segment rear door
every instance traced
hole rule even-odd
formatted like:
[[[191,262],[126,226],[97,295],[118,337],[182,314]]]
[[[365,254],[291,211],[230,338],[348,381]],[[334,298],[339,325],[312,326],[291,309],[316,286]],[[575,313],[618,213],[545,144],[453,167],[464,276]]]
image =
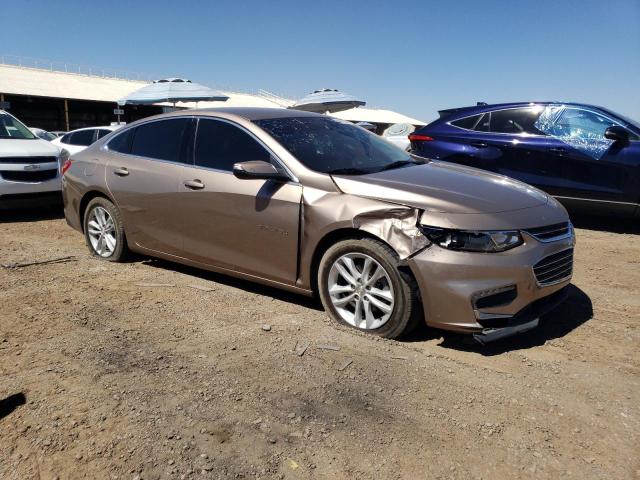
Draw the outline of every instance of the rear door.
[[[255,160],[278,162],[258,139],[240,126],[224,120],[204,118],[198,121],[194,153],[194,166],[185,168],[179,187],[180,193],[177,203],[184,219],[183,231],[186,255],[195,261],[273,280],[293,285],[297,276],[298,238],[302,186],[295,182],[278,182],[271,180],[242,180],[235,177],[232,172],[233,163]]]
[[[184,176],[185,162],[188,158],[187,148],[193,120],[189,118],[171,118],[146,123],[115,136],[107,145],[110,153],[106,175],[107,184],[122,214],[128,241],[140,247],[157,252],[180,256],[183,252],[183,238],[181,230],[182,219],[176,204],[180,179]]]
[[[553,179],[549,177],[552,173],[549,164],[549,150],[557,146],[555,140],[536,128],[536,122],[543,107],[539,106],[523,107],[497,110],[453,121],[451,123],[454,140],[462,144],[456,155],[445,159],[506,175],[536,186],[548,191],[553,188]]]

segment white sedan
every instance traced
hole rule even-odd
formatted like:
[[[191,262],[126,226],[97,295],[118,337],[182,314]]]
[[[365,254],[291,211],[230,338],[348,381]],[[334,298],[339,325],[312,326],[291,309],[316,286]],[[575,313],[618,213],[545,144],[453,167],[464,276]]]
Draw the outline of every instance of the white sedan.
[[[400,123],[398,124],[394,124],[387,128],[382,135],[384,139],[392,143],[402,149],[406,151],[410,148],[410,142],[407,136],[414,131],[416,127],[413,125],[405,123]]]
[[[71,131],[51,141],[51,143],[66,150],[71,154],[74,154],[80,152],[99,139],[105,136],[113,131],[118,129],[121,125],[116,125],[114,126],[104,126],[83,128]]]

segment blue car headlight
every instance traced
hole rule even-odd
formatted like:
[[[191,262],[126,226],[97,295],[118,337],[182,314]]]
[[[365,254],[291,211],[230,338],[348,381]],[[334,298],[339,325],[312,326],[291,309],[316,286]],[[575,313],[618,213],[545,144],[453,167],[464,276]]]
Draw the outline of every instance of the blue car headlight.
[[[460,251],[479,252],[491,253],[496,252],[502,252],[518,246],[523,243],[523,239],[519,231],[515,230],[511,231],[467,231],[437,228],[422,225],[421,229],[425,236],[433,243],[443,248]]]

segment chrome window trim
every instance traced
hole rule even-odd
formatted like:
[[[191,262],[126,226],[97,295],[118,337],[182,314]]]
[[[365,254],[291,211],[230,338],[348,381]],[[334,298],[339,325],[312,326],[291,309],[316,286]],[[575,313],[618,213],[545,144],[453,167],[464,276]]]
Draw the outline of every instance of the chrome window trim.
[[[516,107],[510,107],[493,110],[488,110],[480,113],[476,113],[444,122],[448,125],[457,129],[467,132],[491,134],[492,135],[501,135],[520,136],[524,138],[555,138],[549,135],[543,135],[523,133],[518,134],[495,132],[486,132],[464,128],[453,124],[452,122],[480,115],[481,116],[480,121],[484,114],[503,111],[520,109],[533,108],[537,105],[545,107],[552,106],[562,106],[566,109],[584,110],[604,117],[610,121],[623,128],[631,135],[636,137],[640,137],[629,129],[626,124],[612,118],[609,114],[587,107],[572,105],[568,105],[560,103],[552,103],[542,105],[538,104]],[[632,141],[638,141],[640,140],[629,139]],[[477,121],[475,125],[476,127],[478,122]]]
[[[525,109],[530,108],[534,108],[537,104],[532,105],[515,107],[510,107],[493,110],[489,110],[484,112],[469,115],[445,122],[448,125],[463,131],[467,132],[488,134],[495,135],[500,135],[519,136],[525,138],[549,138],[549,135],[544,135],[524,133],[515,134],[511,133],[495,132],[485,132],[476,130],[472,130],[457,126],[452,124],[451,122],[468,118],[478,115],[484,116],[484,114],[503,111]]]
[[[298,179],[278,156],[260,139],[255,134],[236,122],[220,117],[206,115],[182,115],[159,118],[154,119],[137,124],[128,126],[127,128],[118,129],[118,133],[106,143],[100,147],[101,150],[109,152],[113,154],[122,155],[134,158],[138,158],[194,168],[198,168],[211,171],[233,174],[233,172],[225,170],[199,166],[195,166],[195,145],[198,123],[196,126],[193,137],[193,154],[192,163],[187,163],[137,155],[110,150],[108,146],[113,141],[119,136],[132,129],[140,126],[162,121],[174,119],[192,119],[196,120],[203,119],[220,120],[237,127],[247,133],[258,142],[285,171],[290,177],[293,183],[300,184]]]

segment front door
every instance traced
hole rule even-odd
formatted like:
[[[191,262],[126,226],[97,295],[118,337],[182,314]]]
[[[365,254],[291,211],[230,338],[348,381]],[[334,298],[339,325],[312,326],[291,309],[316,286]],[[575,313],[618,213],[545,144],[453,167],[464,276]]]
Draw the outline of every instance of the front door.
[[[628,210],[633,211],[638,200],[637,183],[640,151],[637,141],[632,141],[628,144],[622,145],[606,138],[604,134],[607,128],[618,123],[596,110],[579,107],[556,107],[560,110],[555,116],[555,120],[549,127],[547,132],[557,143],[556,147],[549,150],[549,164],[553,170],[553,175],[562,182],[552,193],[559,197],[577,201],[608,203],[622,207],[628,204]]]
[[[188,257],[198,262],[261,277],[288,284],[295,284],[297,269],[299,224],[302,186],[293,182],[278,182],[270,180],[240,180],[232,174],[233,163],[255,160],[275,161],[265,147],[251,134],[237,125],[223,120],[209,119],[199,119],[194,150],[194,167],[186,167],[180,183],[179,205],[184,217],[183,224],[184,247]]]

